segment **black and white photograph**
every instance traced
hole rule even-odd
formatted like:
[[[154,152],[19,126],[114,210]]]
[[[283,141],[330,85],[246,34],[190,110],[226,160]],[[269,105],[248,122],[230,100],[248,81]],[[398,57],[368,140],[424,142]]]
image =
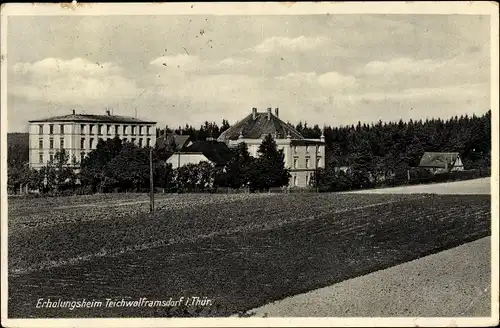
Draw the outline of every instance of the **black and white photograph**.
[[[128,3],[6,4],[1,7],[1,157],[2,327],[30,327],[313,326],[498,326],[498,2],[246,3]]]

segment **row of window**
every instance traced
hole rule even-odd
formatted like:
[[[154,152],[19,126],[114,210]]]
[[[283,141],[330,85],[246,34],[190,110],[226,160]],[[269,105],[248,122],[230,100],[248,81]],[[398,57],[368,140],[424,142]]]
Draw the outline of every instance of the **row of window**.
[[[102,136],[105,127],[107,135],[113,134],[117,135],[120,134],[120,125],[107,125],[97,124],[97,134]],[[131,130],[130,135],[136,135],[138,131],[138,135],[144,135],[142,134],[151,135],[151,126],[142,126],[130,125]],[[87,125],[83,124],[81,126],[81,134],[94,134],[94,124],[89,124],[86,130]],[[121,130],[123,135],[127,134],[128,125],[123,125]]]
[[[64,124],[60,124],[59,127],[60,127],[59,132],[61,134],[65,134],[65,126]],[[49,127],[49,134],[54,134],[54,124],[50,124]],[[45,125],[41,124],[39,126],[39,134],[43,134],[44,132],[44,126]]]
[[[54,139],[49,139],[49,147],[50,149],[54,149]],[[40,138],[39,141],[39,149],[43,149],[44,147],[43,138]],[[61,138],[59,148],[64,148],[64,140],[65,139]]]
[[[151,126],[139,126],[131,125],[131,135],[136,135],[136,128],[138,128],[138,134],[141,135],[145,134],[150,136],[151,132]],[[112,132],[116,135],[119,134],[120,125],[106,125],[106,134],[110,135]],[[88,125],[88,129],[86,129],[87,125],[85,124],[81,124],[81,134],[85,134],[88,130],[88,134],[93,134],[95,125],[91,124]],[[97,124],[97,134],[102,136],[104,129],[104,124]],[[65,134],[65,128],[64,124],[60,124],[59,134]],[[54,134],[54,124],[49,124],[49,134]],[[122,125],[122,134],[127,134],[128,125]],[[44,134],[44,125],[40,123],[39,128],[39,134]]]
[[[305,150],[306,153],[309,153],[310,152],[310,148],[309,145],[306,145]],[[296,153],[297,153],[297,146],[293,146],[293,152]],[[318,153],[319,151],[319,146],[315,146],[315,152]]]
[[[54,149],[54,139],[49,139],[49,149]],[[44,149],[44,143],[42,138],[40,138],[39,141],[39,149]],[[59,149],[63,149],[65,144],[64,139],[60,139]],[[93,148],[94,142],[94,138],[89,138],[89,148]],[[81,141],[80,148],[85,148],[85,138],[81,138]],[[138,142],[139,146],[142,147],[143,145],[143,139],[139,137]],[[146,141],[146,146],[150,146],[151,142],[151,138],[147,138]],[[136,143],[136,138],[132,138],[131,137],[130,142],[135,143]],[[126,142],[129,140],[125,137],[122,141]],[[107,138],[108,141],[112,138]]]
[[[294,158],[293,161],[293,167],[294,169],[298,168],[298,158]],[[306,158],[305,167],[306,169],[310,168],[310,159],[308,158]],[[321,158],[316,158],[316,167],[320,167],[320,162]]]
[[[136,143],[137,139],[139,147],[144,147],[143,140],[142,138],[135,139],[137,138],[131,138],[130,140],[126,138],[121,139],[123,140],[121,141],[126,142]],[[80,143],[80,148],[83,149],[88,147],[85,147],[85,142],[86,138],[81,138]],[[94,145],[94,138],[89,138],[89,146],[88,148],[92,149]],[[148,138],[147,137],[145,146],[149,147],[151,144],[151,138]],[[112,138],[107,138],[107,140],[110,140]],[[98,138],[101,139],[103,138]]]

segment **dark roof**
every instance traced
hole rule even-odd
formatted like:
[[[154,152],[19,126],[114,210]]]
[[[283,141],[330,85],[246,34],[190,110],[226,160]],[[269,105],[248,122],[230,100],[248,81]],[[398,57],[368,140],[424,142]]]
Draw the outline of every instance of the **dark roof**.
[[[223,142],[230,140],[234,140],[238,139],[241,132],[243,138],[254,139],[259,139],[264,136],[270,134],[279,138],[286,138],[288,134],[293,139],[303,139],[303,136],[294,128],[290,125],[286,123],[273,114],[258,112],[255,119],[253,119],[253,113],[247,116],[222,133],[217,140]],[[268,119],[268,115],[270,115],[270,119]]]
[[[29,121],[30,123],[39,122],[87,122],[120,123],[136,123],[153,124],[157,123],[153,121],[146,121],[131,117],[112,115],[103,115],[81,114],[68,114],[70,115],[56,116],[52,117],[38,120],[33,120]]]
[[[451,167],[459,157],[459,152],[425,152],[421,158],[419,166],[421,167],[444,168]]]
[[[186,147],[187,144],[191,136],[187,135],[180,135],[173,133],[167,133],[169,134],[164,134],[160,136],[156,139],[156,144],[157,144],[159,148],[168,146],[172,141],[172,140],[175,142],[176,146],[176,150],[181,150]]]
[[[225,143],[216,141],[196,141],[185,148],[181,153],[201,153],[209,160],[217,164],[223,164],[230,160],[233,154],[231,150],[227,146]]]

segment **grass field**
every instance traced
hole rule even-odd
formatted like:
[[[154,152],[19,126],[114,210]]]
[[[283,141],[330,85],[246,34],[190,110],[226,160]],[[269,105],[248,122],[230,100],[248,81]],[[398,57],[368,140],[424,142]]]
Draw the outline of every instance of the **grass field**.
[[[9,317],[103,317],[224,316],[254,308],[269,302],[388,267],[489,235],[490,231],[490,197],[486,195],[302,194],[269,194],[253,195],[240,194],[236,195],[166,195],[157,198],[157,212],[155,216],[148,215],[147,195],[129,195],[91,196],[53,199],[9,200]],[[215,303],[211,307],[179,309],[139,307],[84,309],[38,309],[34,306],[39,298],[71,300],[112,298],[164,300],[196,296],[210,298]]]

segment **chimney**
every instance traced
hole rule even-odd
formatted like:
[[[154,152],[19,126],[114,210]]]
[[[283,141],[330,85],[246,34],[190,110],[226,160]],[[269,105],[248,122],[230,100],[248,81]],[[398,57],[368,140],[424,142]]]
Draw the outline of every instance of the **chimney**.
[[[110,115],[110,110],[106,110],[106,113],[109,117]]]
[[[72,113],[74,116],[75,114],[75,110],[73,108]]]
[[[253,120],[255,120],[257,115],[257,108],[253,107],[255,108],[252,108],[252,116]]]
[[[275,108],[275,116],[278,117],[279,117],[279,108]]]
[[[271,119],[272,109],[273,108],[267,108],[267,115],[269,121]]]

